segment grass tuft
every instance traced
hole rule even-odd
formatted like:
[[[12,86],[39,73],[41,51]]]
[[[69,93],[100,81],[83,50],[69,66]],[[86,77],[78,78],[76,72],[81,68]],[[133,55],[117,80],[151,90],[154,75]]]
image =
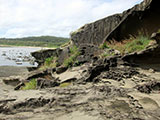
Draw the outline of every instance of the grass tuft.
[[[66,67],[70,67],[74,66],[75,63],[77,63],[76,59],[79,55],[80,53],[77,47],[75,46],[74,46],[70,48],[70,56],[66,59],[64,61],[63,65]]]
[[[108,45],[111,47],[109,48],[116,49],[121,52],[121,54],[136,52],[143,50],[147,47],[151,40],[147,37],[143,36],[137,36],[139,37],[134,38],[136,37],[132,37],[128,40],[125,40],[121,42],[115,42],[115,41]]]
[[[26,82],[24,87],[22,87],[22,90],[31,90],[36,89],[37,85],[37,83],[36,79],[33,79],[27,83]]]
[[[102,58],[111,57],[109,56],[114,56],[116,54],[112,53],[109,53],[105,52],[101,54],[100,57]]]
[[[71,85],[71,83],[68,82],[60,84],[60,87],[67,87]]]
[[[58,58],[56,57],[52,57],[54,56],[47,58],[46,57],[44,64],[38,69],[43,70],[44,70],[48,68],[53,68],[57,66],[57,62],[56,62]]]
[[[101,49],[105,49],[109,48],[109,47],[106,42],[105,42],[98,47]]]

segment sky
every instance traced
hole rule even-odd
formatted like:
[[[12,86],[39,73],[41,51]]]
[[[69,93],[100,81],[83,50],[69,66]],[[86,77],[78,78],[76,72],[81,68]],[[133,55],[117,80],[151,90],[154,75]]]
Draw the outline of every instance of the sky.
[[[54,36],[69,37],[70,33],[74,31],[85,24],[90,23],[113,14],[122,12],[127,9],[130,8],[136,4],[142,2],[142,0],[0,0],[0,38],[14,38],[18,37],[18,38],[22,37],[35,36],[49,35]]]

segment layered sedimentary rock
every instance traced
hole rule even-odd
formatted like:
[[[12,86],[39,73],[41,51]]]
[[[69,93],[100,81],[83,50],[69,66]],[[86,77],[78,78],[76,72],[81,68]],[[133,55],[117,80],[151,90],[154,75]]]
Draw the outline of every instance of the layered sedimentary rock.
[[[160,27],[160,22],[159,24],[160,18],[160,11],[157,0],[144,0],[141,4],[137,5],[130,9],[120,14],[116,14],[97,21],[89,24],[87,24],[82,27],[76,31],[71,34],[71,39],[75,45],[86,44],[90,44],[99,45],[103,43],[105,41],[112,39],[119,41],[123,39],[125,39],[131,36],[135,36],[139,34],[144,34],[151,35],[152,33],[157,31]]]
[[[134,7],[130,10],[126,14],[125,18],[121,21],[119,25],[114,28],[112,32],[105,36],[104,40],[108,41],[109,40],[114,39],[118,41],[120,41],[124,39],[129,38],[131,36],[135,36],[142,35],[151,36],[152,33],[157,31],[160,27],[160,9],[158,5],[158,1],[156,0],[145,0],[145,1],[141,3],[141,4]]]

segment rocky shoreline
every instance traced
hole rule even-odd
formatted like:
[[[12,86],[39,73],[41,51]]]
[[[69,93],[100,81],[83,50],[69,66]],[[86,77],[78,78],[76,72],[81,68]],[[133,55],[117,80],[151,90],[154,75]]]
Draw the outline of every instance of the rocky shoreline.
[[[34,69],[21,76],[14,76],[7,78],[0,78],[1,95],[0,98],[0,120],[54,120],[121,120],[160,120],[160,70],[159,65],[160,57],[160,33],[155,33],[150,37],[152,43],[147,44],[144,49],[130,53],[121,54],[118,50],[113,49],[105,45],[101,40],[109,38],[113,35],[113,38],[118,35],[115,31],[120,29],[124,24],[132,18],[136,18],[141,19],[142,15],[149,11],[154,12],[159,10],[156,5],[156,0],[143,0],[145,1],[122,14],[117,14],[122,16],[121,24],[117,25],[112,32],[114,32],[103,36],[104,38],[97,42],[95,38],[98,32],[91,30],[100,30],[93,24],[101,26],[101,22],[96,22],[90,25],[85,26],[71,35],[71,39],[73,43],[66,47],[53,50],[43,50],[32,53],[39,65],[37,69]],[[34,89],[26,90],[22,89],[30,82],[34,80],[36,86]],[[48,60],[46,65],[55,61],[56,65],[48,67],[44,69],[40,69],[41,66],[45,65],[46,59]],[[111,23],[116,22],[112,18],[116,15],[105,18]],[[88,40],[84,42],[83,41],[84,36],[89,33]],[[64,61],[70,57],[67,67]],[[143,43],[138,41],[138,45],[143,45]],[[96,46],[102,43],[102,47]],[[88,31],[93,32],[93,36]],[[153,6],[157,8],[152,10]],[[74,45],[78,45],[78,47],[74,47]],[[105,56],[101,54],[105,52]],[[90,28],[91,25],[95,26]],[[137,14],[140,12],[141,10],[141,14]],[[55,60],[50,58],[56,58]],[[105,37],[109,35],[109,37]]]
[[[133,67],[120,65],[119,67],[110,67],[109,70],[105,69],[101,66],[97,66],[93,67],[92,71],[89,76],[85,73],[89,66],[83,65],[83,66],[70,69],[63,73],[55,75],[53,75],[61,80],[64,80],[60,82],[72,82],[65,87],[59,87],[59,82],[52,78],[53,79],[47,82],[45,78],[41,79],[38,79],[40,86],[37,86],[37,90],[33,90],[23,91],[24,90],[12,91],[16,87],[12,85],[9,91],[4,91],[5,94],[1,95],[0,104],[0,115],[1,119],[8,120],[19,120],[24,119],[28,120],[33,120],[37,119],[41,120],[48,119],[64,120],[78,120],[79,118],[83,118],[87,120],[91,119],[96,120],[112,119],[117,120],[120,118],[122,119],[133,120],[137,119],[142,120],[159,120],[160,102],[160,93],[160,72],[148,70],[144,70],[138,67]],[[99,76],[93,76],[100,70],[104,71],[97,75]],[[2,80],[7,84],[12,81],[7,82],[6,78]],[[38,73],[42,77],[47,73]],[[31,77],[37,75],[32,73]],[[68,76],[67,78],[66,73]],[[57,82],[57,84],[54,83]]]

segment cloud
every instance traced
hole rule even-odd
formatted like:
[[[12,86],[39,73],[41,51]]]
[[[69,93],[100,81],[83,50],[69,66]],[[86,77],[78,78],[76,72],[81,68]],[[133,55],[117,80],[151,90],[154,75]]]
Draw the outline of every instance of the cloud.
[[[85,24],[118,12],[121,12],[131,7],[135,4],[140,2],[143,0],[134,0],[130,1],[122,0],[0,0],[0,37],[24,37],[29,36],[50,35],[68,37],[70,32],[75,30]]]

